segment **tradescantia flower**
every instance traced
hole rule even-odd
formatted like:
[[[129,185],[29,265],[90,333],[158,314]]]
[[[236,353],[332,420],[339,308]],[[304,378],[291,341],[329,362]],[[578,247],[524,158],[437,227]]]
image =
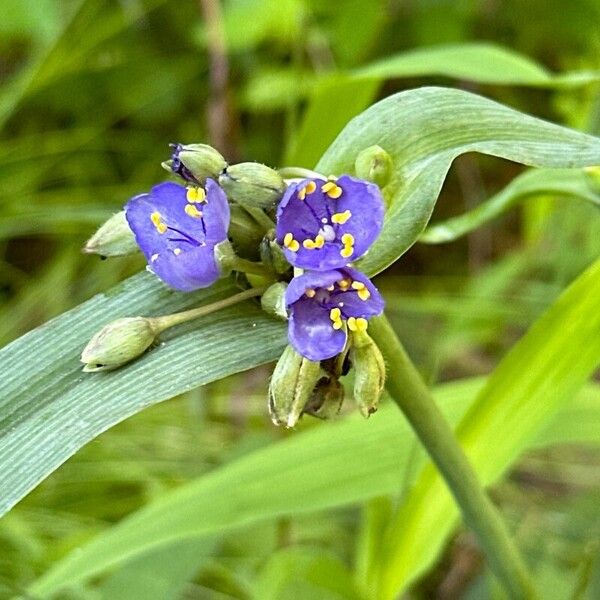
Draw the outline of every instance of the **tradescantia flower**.
[[[215,246],[226,240],[230,216],[229,206],[225,194],[215,181],[208,179],[205,187],[187,187],[169,182],[160,184],[152,188],[150,193],[138,195],[130,200],[125,207],[127,220],[143,253],[148,261],[150,270],[171,287],[185,292],[209,286],[219,278],[221,273],[215,257]]]
[[[384,215],[384,203],[377,185],[344,174],[336,180],[315,178],[304,180],[287,188],[277,210],[277,241],[283,246],[287,259],[293,266],[306,269],[324,270],[342,267],[364,255],[381,231]]]
[[[365,275],[353,269],[347,268],[325,271],[308,271],[301,275],[292,279],[286,291],[285,300],[289,315],[288,337],[291,344],[299,354],[313,361],[325,360],[337,355],[344,349],[347,338],[347,331],[366,331],[369,318],[381,314],[384,307],[384,301],[377,289]]]

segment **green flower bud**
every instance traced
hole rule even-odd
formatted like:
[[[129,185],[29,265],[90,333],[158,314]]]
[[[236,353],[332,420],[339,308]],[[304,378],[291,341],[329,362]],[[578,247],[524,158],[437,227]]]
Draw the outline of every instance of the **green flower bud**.
[[[273,208],[282,196],[286,187],[283,179],[278,172],[260,163],[247,162],[230,166],[219,176],[219,183],[228,195],[229,199],[244,206],[268,209]]]
[[[230,204],[231,215],[228,235],[237,253],[247,259],[256,260],[260,259],[259,247],[263,238],[263,230],[242,206],[234,204]]]
[[[294,427],[300,417],[316,386],[322,375],[320,364],[309,360],[298,354],[292,347],[288,345],[276,365],[269,387],[269,409],[272,421],[276,425],[284,425],[289,428]]]
[[[338,415],[344,400],[344,388],[336,377],[327,378],[323,377],[318,382],[309,400],[304,409],[304,413],[326,420],[333,418]]]
[[[166,161],[162,163],[163,168],[169,171],[177,174],[185,180],[191,183],[204,185],[207,178],[217,179],[220,173],[226,168],[227,164],[224,158],[217,150],[210,146],[205,144],[172,144],[173,152],[171,160]]]
[[[227,240],[226,240],[215,245],[214,252],[215,260],[223,276],[228,275],[234,268],[237,257],[231,243]]]
[[[107,220],[86,243],[82,250],[86,254],[97,254],[104,257],[122,256],[137,253],[139,249],[125,216],[125,211],[120,211]]]
[[[263,239],[260,245],[260,256],[262,262],[272,268],[274,272],[281,274],[285,273],[290,270],[291,266],[286,257],[281,246],[274,240],[274,231],[270,231]]]
[[[154,327],[151,319],[139,317],[117,319],[107,325],[93,336],[84,349],[81,355],[81,362],[84,363],[83,372],[91,372],[103,371],[115,369],[140,356],[154,341],[158,333]]]
[[[382,354],[373,340],[364,332],[351,332],[351,341],[350,358],[353,364],[355,376],[354,381],[354,397],[363,416],[367,418],[377,410],[380,397],[384,389],[385,379],[385,364]]]
[[[584,168],[584,173],[588,186],[596,193],[600,194],[600,166],[592,166]]]
[[[384,149],[377,145],[373,145],[361,151],[358,155],[355,161],[355,170],[356,176],[362,179],[370,181],[376,184],[381,188],[385,187],[389,182],[391,178],[393,165],[392,158]]]
[[[285,301],[285,292],[287,288],[287,284],[282,282],[277,282],[269,287],[264,293],[261,298],[261,306],[265,312],[271,315],[284,320],[288,318]]]

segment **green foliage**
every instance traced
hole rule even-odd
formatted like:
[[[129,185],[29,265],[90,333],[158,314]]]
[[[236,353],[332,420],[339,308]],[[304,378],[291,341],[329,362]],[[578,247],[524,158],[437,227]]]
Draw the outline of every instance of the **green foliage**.
[[[499,593],[489,573],[465,559],[459,540],[448,550],[459,515],[403,419],[388,405],[366,423],[354,417],[334,424],[304,423],[282,443],[268,421],[265,396],[267,369],[214,380],[276,358],[284,344],[283,326],[266,317],[253,302],[170,332],[159,346],[121,372],[83,377],[78,359],[86,340],[114,317],[168,312],[232,294],[233,282],[188,297],[169,292],[145,273],[128,279],[144,266],[139,256],[102,262],[79,254],[85,239],[129,197],[165,177],[158,164],[168,157],[168,142],[206,141],[211,87],[207,32],[197,2],[173,4],[160,0],[4,1],[0,31],[0,345],[29,334],[0,351],[0,508],[5,511],[48,476],[37,489],[0,520],[0,597],[22,595],[32,582],[54,589],[77,578],[74,548],[83,547],[81,580],[68,597],[364,598],[393,504],[410,520],[396,547],[410,549],[400,559],[402,585],[416,597],[433,597],[452,584],[455,565],[472,565],[453,596],[479,598]],[[598,141],[520,114],[527,113],[596,134],[600,131],[598,2],[575,0],[566,12],[562,0],[404,2],[227,0],[222,6],[228,51],[231,148],[239,160],[322,168],[326,175],[350,169],[359,150],[385,138],[397,172],[386,194],[394,200],[383,239],[362,264],[377,273],[411,247],[411,252],[378,277],[393,324],[430,382],[487,373],[507,354],[487,386],[473,379],[435,388],[442,407],[461,433],[486,484],[495,481],[494,496],[547,593],[596,598],[600,571],[596,557],[598,394],[593,384],[573,392],[596,345],[568,337],[594,324],[574,317],[594,306],[560,301],[549,309],[574,316],[542,332],[538,323],[511,352],[510,347],[600,252],[598,198],[574,167],[599,160]],[[159,509],[194,490],[199,506],[176,505],[174,538],[163,544],[170,520]],[[544,168],[525,171],[507,161],[460,155],[473,150]],[[411,90],[423,85],[450,85],[493,98],[500,104],[456,90]],[[133,525],[146,514],[156,514],[156,522],[136,533]],[[91,298],[88,302],[39,329],[35,327]],[[182,398],[143,410],[184,391]],[[429,490],[425,509],[415,504]],[[414,549],[406,534],[416,529]]]
[[[600,316],[597,309],[597,300],[600,289],[600,260],[575,281],[502,360],[456,429],[457,437],[485,485],[489,485],[501,475],[520,454],[524,447],[553,416],[561,405],[566,404],[600,364]],[[385,545],[373,558],[373,569],[381,569],[381,598],[394,598],[431,563],[452,526],[452,516],[456,516],[455,506],[443,480],[432,466],[428,466],[411,489],[391,523]],[[426,498],[435,498],[436,502],[428,502]]]
[[[397,493],[399,478],[408,486],[427,462],[425,453],[415,449],[415,439],[407,423],[395,407],[388,405],[380,411],[382,418],[374,419],[367,430],[361,417],[349,418],[325,428],[319,427],[253,453],[227,465],[162,497],[60,562],[34,585],[32,592],[47,596],[87,579],[114,565],[160,548],[173,548],[183,541],[195,538],[205,540],[234,528],[243,528],[257,522],[283,515],[293,515],[362,501],[370,498]],[[573,437],[568,438],[558,425],[571,417],[571,412],[584,413],[590,424],[588,435],[594,430],[593,441],[600,444],[597,425],[600,414],[596,406],[599,390],[590,386],[569,406],[548,418],[546,426],[524,444],[535,447],[551,445],[556,440],[573,442],[580,439],[580,431],[573,431]],[[482,389],[482,380],[465,380],[443,385],[435,396],[451,423],[458,423]],[[488,484],[500,474],[486,477]],[[451,526],[449,521],[441,533]]]

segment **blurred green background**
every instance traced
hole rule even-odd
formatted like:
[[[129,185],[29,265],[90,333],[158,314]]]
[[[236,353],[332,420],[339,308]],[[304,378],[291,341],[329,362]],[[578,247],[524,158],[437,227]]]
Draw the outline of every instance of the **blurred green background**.
[[[139,257],[102,261],[79,250],[95,228],[132,196],[166,177],[159,164],[168,156],[170,142],[211,142],[230,160],[258,160],[277,168],[293,162],[309,168],[317,150],[302,148],[303,119],[312,94],[323,81],[399,53],[433,45],[486,41],[517,51],[553,72],[600,69],[600,2],[596,0],[372,0],[200,0],[3,0],[0,12],[0,344],[4,344],[144,267]],[[377,280],[386,295],[389,315],[413,357],[430,383],[488,373],[503,354],[570,281],[600,254],[600,218],[592,205],[543,196],[450,245],[418,245]],[[88,445],[0,521],[0,597],[14,597],[59,558],[163,492],[292,433],[273,428],[268,418],[265,395],[270,369],[261,368],[209,386],[140,413]],[[206,548],[208,558],[191,565],[178,586],[162,585],[159,565],[150,578],[105,580],[72,592],[72,597],[111,598],[336,598],[298,574],[298,564],[343,576],[352,566],[360,520],[360,506],[282,519],[225,535]],[[527,454],[494,493],[524,552],[535,556],[556,586],[552,597],[567,597],[577,580],[600,595],[599,543],[600,453],[591,447],[565,446]],[[451,85],[480,93],[531,114],[600,134],[600,87],[596,84],[559,88],[493,85],[434,76],[387,79],[377,91],[378,97],[424,84]],[[481,598],[493,595],[478,547],[469,534],[459,530],[434,568],[411,591],[413,598]],[[454,163],[433,220],[459,214],[496,193],[523,169],[500,159],[468,155]],[[320,425],[305,419],[301,429]]]

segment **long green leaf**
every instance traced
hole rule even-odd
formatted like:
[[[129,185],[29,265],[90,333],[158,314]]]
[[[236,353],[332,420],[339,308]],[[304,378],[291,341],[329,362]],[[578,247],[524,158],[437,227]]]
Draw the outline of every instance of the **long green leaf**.
[[[415,438],[409,426],[394,406],[388,403],[366,424],[362,418],[354,416],[297,434],[278,444],[259,450],[163,496],[59,562],[32,587],[34,593],[47,597],[64,587],[75,584],[119,563],[159,547],[172,545],[189,538],[207,538],[263,520],[283,515],[293,515],[362,501],[369,498],[398,492],[400,480],[414,473],[426,462],[423,451],[415,452]],[[598,404],[600,388],[590,385],[542,431],[530,441],[530,446],[548,446],[557,440],[561,442],[578,441],[582,434],[585,441],[600,443],[600,411]],[[482,388],[483,379],[469,379],[439,386],[435,393],[442,410],[451,422],[457,423]],[[574,428],[561,430],[560,423],[570,420],[573,414],[588,423],[584,434]]]
[[[419,242],[434,244],[449,242],[467,234],[503,214],[526,199],[545,195],[586,200],[600,207],[600,195],[594,192],[588,184],[582,171],[570,169],[539,169],[525,172],[514,180],[498,193],[475,208],[459,216],[437,223],[430,224],[419,238]]]
[[[226,281],[199,293],[183,294],[170,291],[153,276],[143,273],[128,280],[107,294],[102,294],[26,335],[0,351],[0,368],[3,384],[0,402],[0,515],[8,510],[41,480],[91,439],[118,422],[150,405],[206,383],[274,359],[284,346],[285,332],[281,323],[269,318],[255,304],[247,303],[202,319],[164,335],[162,344],[126,368],[106,373],[82,374],[79,356],[86,340],[103,325],[117,317],[169,313],[201,303],[208,303],[232,294],[236,290]]]
[[[600,259],[568,288],[506,356],[495,370],[458,426],[456,435],[484,485],[488,485],[499,478],[530,443],[540,429],[547,425],[561,408],[569,402],[600,363]],[[389,528],[386,542],[377,557],[380,579],[379,598],[395,598],[433,562],[458,518],[458,510],[443,480],[433,466],[429,463],[400,507]]]
[[[587,72],[559,74],[551,73],[530,59],[511,50],[489,43],[471,42],[467,43],[419,48],[388,57],[350,73],[340,73],[322,79],[314,88],[299,131],[286,153],[286,162],[303,166],[312,166],[342,129],[346,122],[357,115],[373,101],[382,82],[391,78],[442,76],[486,84],[540,87],[558,87],[584,85],[600,79],[600,72]]]
[[[580,167],[600,163],[600,139],[573,131],[523,114],[480,96],[458,90],[430,87],[406,91],[387,98],[372,106],[349,123],[318,163],[316,170],[325,173],[353,173],[356,154],[368,146],[378,144],[390,154],[394,162],[394,171],[391,186],[394,194],[382,233],[365,258],[360,261],[361,269],[371,274],[379,272],[397,259],[418,239],[430,218],[446,174],[453,160],[465,152],[479,152],[538,167]]]

